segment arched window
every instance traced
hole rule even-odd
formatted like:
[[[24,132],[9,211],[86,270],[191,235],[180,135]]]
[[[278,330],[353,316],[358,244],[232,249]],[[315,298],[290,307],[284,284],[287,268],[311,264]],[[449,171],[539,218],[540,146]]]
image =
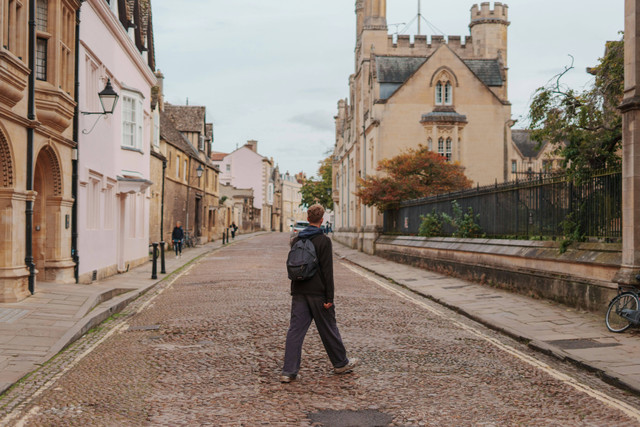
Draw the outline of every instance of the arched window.
[[[445,156],[447,160],[447,161],[451,161],[452,155],[452,140],[451,138],[447,138],[446,143],[446,147]]]
[[[435,84],[435,105],[453,105],[453,85],[451,84],[451,80],[448,74],[442,74],[439,81]]]
[[[428,149],[429,151],[433,151],[433,141],[430,137],[428,140]]]
[[[444,95],[444,101],[445,105],[452,105],[452,86],[450,82],[446,82],[445,86]]]
[[[438,141],[438,152],[441,156],[445,156],[445,149],[444,144],[444,140],[441,136]]]

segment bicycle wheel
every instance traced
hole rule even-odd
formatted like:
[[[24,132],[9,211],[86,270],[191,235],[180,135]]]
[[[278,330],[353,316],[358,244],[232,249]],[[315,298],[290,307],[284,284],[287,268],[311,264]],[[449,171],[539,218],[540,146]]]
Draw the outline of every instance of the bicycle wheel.
[[[621,311],[624,309],[634,310],[638,310],[640,304],[639,303],[638,298],[634,293],[628,292],[624,292],[614,298],[609,305],[606,315],[606,325],[609,330],[616,333],[622,332],[629,328],[632,324],[631,321],[621,315]]]

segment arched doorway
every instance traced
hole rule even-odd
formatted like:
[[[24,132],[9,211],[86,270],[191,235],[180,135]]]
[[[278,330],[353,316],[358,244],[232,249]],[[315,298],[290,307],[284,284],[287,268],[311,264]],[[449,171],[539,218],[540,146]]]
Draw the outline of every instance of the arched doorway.
[[[62,221],[60,207],[62,188],[60,165],[53,149],[47,146],[41,150],[37,157],[34,172],[34,189],[37,193],[34,205],[33,238],[33,254],[37,272],[37,281],[55,280],[55,272],[47,272],[48,261],[52,261],[60,258],[60,250]]]

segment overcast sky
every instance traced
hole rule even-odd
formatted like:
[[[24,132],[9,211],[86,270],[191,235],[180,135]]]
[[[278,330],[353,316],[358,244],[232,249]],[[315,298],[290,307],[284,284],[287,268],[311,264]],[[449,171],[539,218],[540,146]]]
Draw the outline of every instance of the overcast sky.
[[[165,74],[165,97],[168,102],[179,104],[202,105],[207,106],[207,118],[215,127],[214,151],[230,152],[250,139],[257,139],[260,154],[274,158],[283,173],[304,171],[311,176],[316,174],[319,162],[334,145],[334,117],[338,100],[348,96],[348,77],[354,71],[355,17],[355,0],[231,0],[152,0],[157,67]],[[575,68],[564,81],[579,89],[592,81],[585,68],[594,65],[603,54],[605,41],[619,39],[624,23],[624,0],[514,0],[503,2],[509,5],[509,89],[513,118],[521,121],[514,127],[522,127],[532,93],[570,63],[569,53],[575,58]],[[446,35],[469,35],[471,0],[422,0],[422,11],[427,20]],[[389,32],[403,27],[390,24],[409,23],[417,14],[418,0],[387,0]],[[423,23],[422,34],[435,34]],[[404,34],[417,34],[415,25]]]

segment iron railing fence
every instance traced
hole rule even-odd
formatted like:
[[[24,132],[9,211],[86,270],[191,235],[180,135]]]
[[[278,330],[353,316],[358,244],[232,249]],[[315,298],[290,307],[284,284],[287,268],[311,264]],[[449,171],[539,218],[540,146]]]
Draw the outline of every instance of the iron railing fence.
[[[422,216],[434,212],[452,215],[452,202],[456,201],[465,213],[471,207],[484,236],[496,238],[560,238],[566,234],[565,225],[572,222],[579,225],[580,234],[592,239],[616,240],[621,238],[622,180],[621,171],[601,171],[578,184],[563,175],[538,175],[527,181],[517,181],[480,187],[470,190],[403,202],[397,210],[389,210],[384,212],[384,233],[418,234]],[[451,235],[454,230],[450,225],[444,224],[444,234]]]

